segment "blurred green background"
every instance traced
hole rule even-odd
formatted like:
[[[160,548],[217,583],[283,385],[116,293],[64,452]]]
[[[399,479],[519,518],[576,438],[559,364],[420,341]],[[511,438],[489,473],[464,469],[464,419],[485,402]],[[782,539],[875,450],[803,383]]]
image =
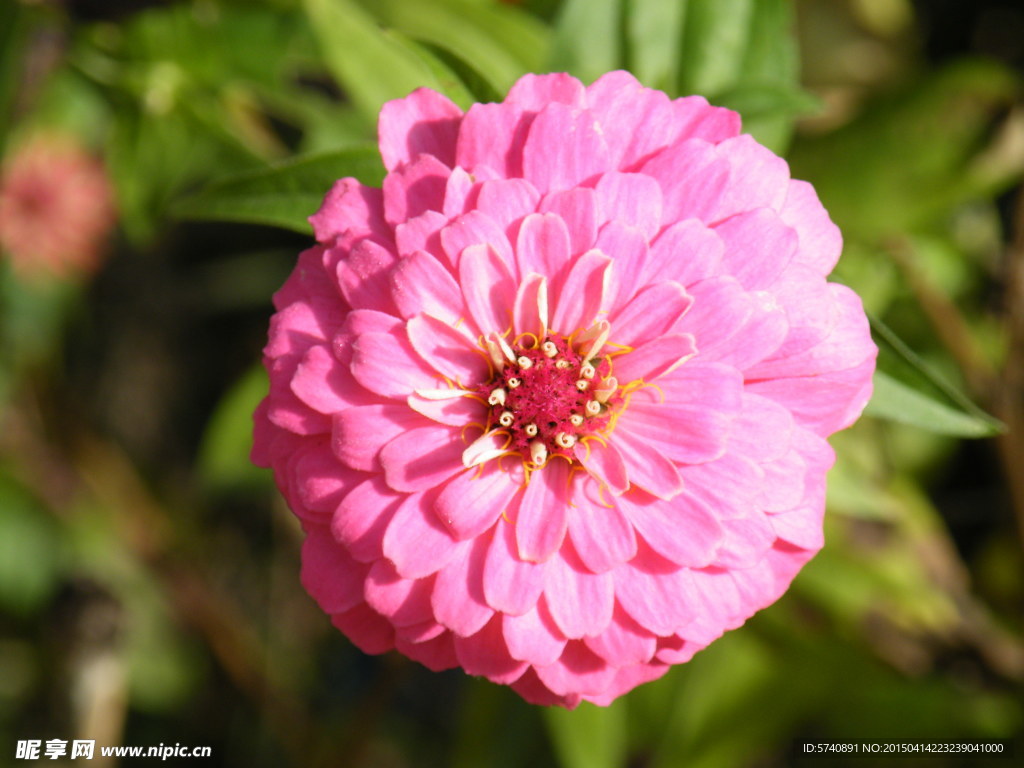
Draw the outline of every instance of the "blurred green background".
[[[1024,7],[1018,2],[935,0],[209,0],[0,0],[0,149],[9,162],[37,137],[64,136],[101,161],[116,200],[117,224],[102,240],[102,264],[55,277],[34,273],[30,258],[5,238],[0,262],[0,764],[13,763],[17,739],[92,738],[99,744],[210,745],[214,757],[181,763],[228,766],[562,766],[566,768],[794,765],[797,742],[853,739],[1015,739],[1018,758],[1024,753],[1024,353],[1024,101]],[[257,365],[275,290],[311,237],[305,220],[333,179],[351,173],[376,184],[382,173],[367,146],[380,104],[425,84],[462,104],[497,99],[525,71],[568,71],[586,80],[620,66],[673,95],[699,93],[743,113],[745,129],[789,159],[795,176],[813,181],[847,241],[835,278],[862,293],[882,352],[870,415],[832,440],[840,458],[830,477],[826,545],[782,600],[684,665],[603,709],[584,704],[574,713],[530,707],[508,690],[453,672],[434,674],[394,654],[367,658],[333,629],[298,584],[300,531],[264,472],[249,465],[250,414],[267,386]],[[981,765],[983,760],[934,756],[913,765]]]

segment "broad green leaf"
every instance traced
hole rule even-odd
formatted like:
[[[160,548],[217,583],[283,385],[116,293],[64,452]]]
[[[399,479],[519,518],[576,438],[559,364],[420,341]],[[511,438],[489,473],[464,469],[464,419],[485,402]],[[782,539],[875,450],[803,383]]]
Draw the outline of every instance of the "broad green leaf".
[[[1024,155],[1018,151],[989,152],[999,144],[988,139],[1000,112],[1014,104],[1021,83],[1009,70],[993,62],[963,61],[948,66],[902,93],[872,105],[861,117],[839,130],[822,137],[802,140],[789,155],[794,177],[811,179],[828,211],[847,236],[873,240],[924,228],[960,203],[998,192],[1024,173]]]
[[[199,453],[198,466],[200,475],[210,486],[222,488],[269,480],[266,473],[256,468],[248,459],[252,443],[253,413],[268,390],[267,376],[262,367],[257,365],[240,378],[221,399],[207,425]]]
[[[873,381],[874,393],[865,411],[866,415],[907,424],[931,431],[958,437],[974,438],[989,437],[1002,431],[999,424],[992,419],[972,415],[939,402],[904,384],[881,371],[876,371]]]
[[[872,318],[871,323],[875,339],[879,347],[878,368],[874,377],[874,393],[864,413],[869,415],[912,425],[934,432],[962,437],[989,437],[1005,429],[1000,422],[986,413],[940,375],[925,361],[918,356],[887,326],[877,318]]]
[[[29,613],[39,608],[57,586],[60,553],[58,532],[53,522],[30,495],[11,479],[0,473],[0,609],[21,614]]]
[[[625,699],[607,707],[598,707],[589,703],[583,703],[577,710],[569,711],[556,706],[545,710],[548,727],[562,768],[617,768],[625,764],[626,740],[626,720]]]
[[[443,91],[442,85],[424,62],[406,47],[385,35],[372,17],[351,0],[303,0],[327,66],[340,85],[369,121],[373,121],[386,101],[403,97],[422,85]]]
[[[540,70],[548,44],[548,33],[545,27],[519,9],[475,0],[435,0],[429,4],[402,0],[382,0],[371,5],[372,10],[386,22],[412,38],[446,50],[462,61],[487,82],[491,89],[502,95],[524,72]]]
[[[711,97],[734,86],[740,77],[746,51],[750,41],[751,26],[756,4],[755,0],[689,0],[686,5],[679,86],[681,92],[701,94]]]
[[[661,0],[625,0],[626,11],[625,34],[625,58],[629,69],[646,85],[672,93],[676,93],[676,78],[679,67],[681,29],[686,6],[686,2],[665,2]]]
[[[307,235],[312,231],[306,219],[318,210],[326,193],[337,179],[351,176],[368,185],[379,186],[383,178],[384,171],[376,148],[367,146],[342,150],[332,153],[297,159],[277,167],[216,182],[193,196],[180,200],[172,209],[173,213],[183,218],[234,221],[284,227]]]
[[[776,151],[783,151],[788,144],[795,116],[813,109],[816,103],[803,93],[799,84],[799,56],[793,30],[792,0],[691,0],[686,4],[679,78],[679,92],[702,94],[714,103],[731,107],[742,114],[745,131]]]
[[[549,67],[552,71],[566,71],[586,82],[591,82],[602,74],[622,66],[623,61],[621,20],[623,0],[567,0],[562,7],[556,22]]]

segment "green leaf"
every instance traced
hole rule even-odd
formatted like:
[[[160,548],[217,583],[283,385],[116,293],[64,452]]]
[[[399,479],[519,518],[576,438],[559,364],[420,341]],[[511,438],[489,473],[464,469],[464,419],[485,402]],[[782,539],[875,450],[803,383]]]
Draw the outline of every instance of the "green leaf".
[[[874,393],[865,411],[869,415],[911,425],[934,432],[960,437],[975,438],[988,437],[999,433],[1005,429],[1001,422],[986,413],[935,371],[931,366],[912,351],[891,329],[878,319],[872,318],[871,323],[875,339],[879,347],[878,367],[874,377]]]
[[[997,116],[1013,105],[1019,94],[1019,81],[1013,73],[995,62],[961,61],[946,67],[906,91],[871,105],[858,119],[839,130],[821,137],[802,139],[790,155],[793,177],[812,180],[827,210],[848,239],[855,237],[871,241],[925,228],[942,219],[953,206],[998,192],[1024,174],[1024,154],[991,135]],[[1011,122],[1006,127],[1012,131],[1018,128]]]
[[[557,18],[549,68],[554,71],[565,71],[587,82],[592,81],[604,73],[622,66],[621,0],[567,0]]]
[[[352,175],[366,185],[379,186],[385,174],[376,147],[364,146],[311,157],[300,158],[276,167],[219,181],[196,194],[180,201],[171,209],[174,214],[182,218],[234,221],[283,227],[304,234],[312,232],[306,219],[318,210],[325,194],[336,180]]]
[[[610,707],[598,707],[589,703],[583,703],[577,710],[569,711],[555,706],[545,710],[548,727],[562,768],[617,768],[625,763],[627,745],[625,700],[621,700]]]
[[[219,488],[260,483],[264,483],[269,480],[268,474],[254,466],[248,458],[252,442],[253,412],[268,391],[267,375],[262,366],[257,365],[244,374],[221,399],[207,425],[199,452],[198,467],[200,475],[208,485]]]
[[[625,56],[628,68],[645,84],[672,93],[676,93],[676,75],[680,65],[680,39],[686,2],[664,2],[660,0],[626,0]]]
[[[0,584],[0,609],[21,614],[26,614],[38,609],[56,588],[59,575],[59,537],[55,525],[38,504],[24,489],[4,474],[0,474]]]
[[[755,4],[754,0],[690,0],[686,4],[679,88],[682,93],[699,93],[710,97],[733,87],[739,80],[750,36]]]
[[[442,90],[442,85],[421,58],[399,43],[385,35],[373,18],[351,0],[303,0],[328,68],[346,93],[359,108],[368,120],[373,121],[386,101],[406,96],[415,89],[424,86]]]
[[[468,65],[497,93],[503,95],[524,72],[537,71],[542,67],[548,46],[548,30],[530,16],[515,8],[477,0],[435,0],[429,4],[402,0],[379,0],[371,8],[387,23],[416,40],[444,49]]]

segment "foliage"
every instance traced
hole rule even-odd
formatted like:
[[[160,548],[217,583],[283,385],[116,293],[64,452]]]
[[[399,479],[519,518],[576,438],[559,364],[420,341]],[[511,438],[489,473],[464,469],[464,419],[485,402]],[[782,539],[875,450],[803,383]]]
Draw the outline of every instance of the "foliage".
[[[1024,734],[1023,541],[1024,392],[1024,207],[1016,200],[1024,171],[1020,73],[992,58],[923,59],[909,2],[794,3],[787,0],[179,0],[101,18],[75,16],[76,4],[13,2],[0,9],[0,151],[45,128],[70,132],[101,155],[118,193],[119,225],[103,272],[68,284],[24,284],[0,264],[0,751],[41,732],[67,738],[88,714],[118,743],[212,744],[215,764],[259,766],[378,765],[738,766],[788,764],[794,743],[817,739],[1010,739]],[[450,673],[434,675],[400,659],[364,657],[327,626],[297,585],[300,530],[279,503],[269,478],[248,463],[250,415],[266,384],[255,372],[272,294],[309,238],[307,220],[334,179],[348,174],[377,185],[383,173],[372,144],[379,105],[422,85],[441,90],[462,106],[499,97],[522,72],[566,70],[587,81],[619,66],[672,95],[698,93],[742,113],[746,130],[790,159],[794,177],[811,180],[845,235],[846,251],[835,276],[864,296],[882,352],[869,417],[833,441],[840,459],[830,477],[827,545],[780,602],[671,673],[605,709],[537,711],[509,692]]]

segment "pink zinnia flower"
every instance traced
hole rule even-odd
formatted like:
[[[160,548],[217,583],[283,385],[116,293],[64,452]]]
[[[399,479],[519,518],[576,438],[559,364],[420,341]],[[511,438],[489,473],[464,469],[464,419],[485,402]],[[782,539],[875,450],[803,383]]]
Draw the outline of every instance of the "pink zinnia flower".
[[[876,351],[859,300],[848,288],[825,281],[841,251],[841,237],[808,184],[790,179],[786,163],[740,131],[739,116],[696,97],[673,100],[616,71],[586,86],[564,74],[523,77],[500,104],[476,104],[465,114],[443,96],[425,89],[384,105],[379,122],[380,148],[388,173],[381,190],[341,179],[311,221],[320,244],[306,251],[278,294],[265,358],[272,389],[256,415],[254,461],[273,468],[278,485],[305,527],[302,582],[339,629],[368,654],[395,649],[435,670],[455,667],[511,686],[530,702],[574,706],[583,699],[602,704],[665,672],[778,598],[821,545],[826,472],[834,458],[825,436],[854,422],[869,398]]]
[[[41,134],[19,147],[5,163],[0,180],[0,247],[11,259],[14,270],[24,279],[67,278],[92,272],[98,266],[104,241],[115,220],[112,188],[101,164],[72,138],[54,134]]]

